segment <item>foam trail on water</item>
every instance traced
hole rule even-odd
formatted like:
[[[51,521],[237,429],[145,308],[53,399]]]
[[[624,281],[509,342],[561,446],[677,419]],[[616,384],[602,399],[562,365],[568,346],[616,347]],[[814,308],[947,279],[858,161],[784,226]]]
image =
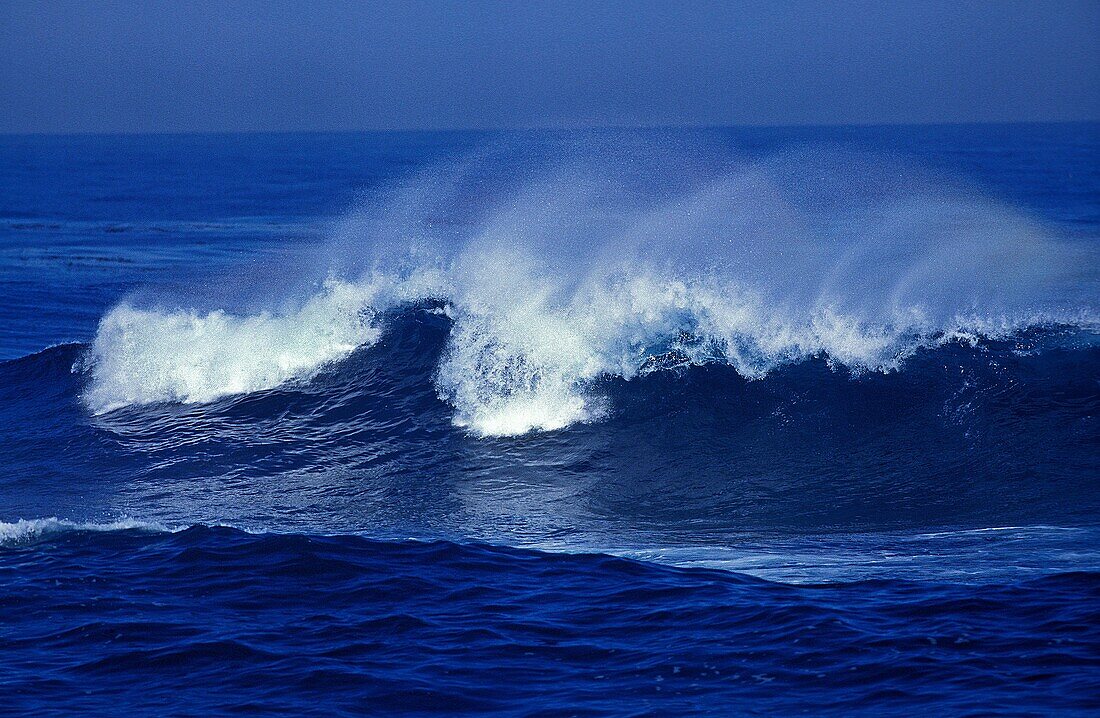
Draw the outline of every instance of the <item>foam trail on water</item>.
[[[843,153],[806,152],[749,163],[695,159],[628,144],[519,153],[510,151],[428,173],[351,214],[315,263],[335,279],[288,311],[243,315],[117,306],[104,317],[90,352],[91,380],[84,399],[95,413],[150,402],[205,402],[312,377],[322,367],[378,340],[387,309],[426,298],[445,300],[454,327],[435,379],[439,395],[455,407],[455,422],[481,435],[512,435],[598,420],[610,409],[593,386],[602,376],[632,377],[677,365],[723,362],[750,379],[762,378],[777,367],[816,356],[858,372],[897,370],[914,351],[939,342],[1006,336],[1029,327],[1060,323],[1095,329],[1096,257],[1008,207],[900,169],[896,163]]]

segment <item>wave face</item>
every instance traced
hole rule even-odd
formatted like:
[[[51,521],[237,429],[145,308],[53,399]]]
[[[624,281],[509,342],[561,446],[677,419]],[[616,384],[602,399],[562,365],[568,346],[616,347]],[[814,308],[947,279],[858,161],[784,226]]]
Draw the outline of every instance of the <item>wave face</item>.
[[[378,340],[381,315],[403,304],[437,300],[454,325],[436,376],[437,391],[455,408],[454,423],[481,435],[517,435],[601,419],[607,403],[591,386],[608,376],[626,379],[678,365],[727,364],[744,378],[759,379],[781,367],[817,357],[856,373],[897,371],[916,350],[948,342],[1010,337],[1027,329],[1060,325],[1096,330],[1096,256],[1090,245],[1067,242],[1001,204],[977,198],[879,158],[834,152],[804,151],[748,163],[703,162],[699,154],[591,141],[547,148],[536,158],[515,149],[417,177],[343,221],[331,246],[324,288],[278,312],[252,315],[117,306],[103,318],[90,352],[91,383],[84,400],[96,414],[134,404],[211,401],[222,396],[267,390],[291,380],[309,380],[324,366]]]
[[[1093,521],[1100,507],[1095,475],[1100,346],[1094,333],[1068,327],[1027,330],[1006,338],[953,340],[914,350],[899,371],[859,373],[820,357],[778,367],[762,378],[747,378],[724,361],[695,365],[679,359],[632,377],[605,375],[585,386],[585,399],[601,398],[601,417],[557,431],[491,439],[456,425],[456,407],[438,396],[459,323],[437,304],[402,309],[382,317],[380,339],[304,380],[201,404],[133,405],[101,415],[90,415],[78,396],[88,397],[90,377],[78,371],[87,347],[69,344],[4,366],[3,378],[20,396],[8,409],[12,414],[35,413],[64,425],[59,436],[84,450],[61,462],[78,480],[64,492],[125,481],[127,513],[170,523],[207,522],[286,530],[373,530],[385,535],[464,535],[516,545],[551,547],[560,542],[599,549],[642,543],[708,545],[732,531],[856,531],[963,526],[1076,525]],[[57,438],[40,440],[32,426],[20,432],[31,456],[46,462]],[[43,403],[42,382],[59,388],[57,399]],[[50,508],[30,502],[23,515],[41,515]],[[210,477],[217,491],[194,483],[196,476]],[[297,497],[311,495],[308,511]]]
[[[200,713],[358,713],[545,715],[796,713],[839,715],[1096,712],[1100,528],[1099,126],[864,128],[576,133],[0,138],[0,614],[11,619],[0,636],[6,707],[19,712],[156,713],[183,701]]]

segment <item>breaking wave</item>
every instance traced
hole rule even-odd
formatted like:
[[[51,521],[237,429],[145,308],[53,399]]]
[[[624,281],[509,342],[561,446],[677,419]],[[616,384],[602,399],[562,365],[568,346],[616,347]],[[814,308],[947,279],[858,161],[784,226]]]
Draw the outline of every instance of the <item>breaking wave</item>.
[[[1029,328],[1059,326],[1096,330],[1094,252],[996,201],[888,159],[809,149],[742,166],[707,158],[707,154],[636,146],[548,147],[537,157],[504,149],[422,175],[365,202],[335,227],[332,240],[287,270],[288,297],[271,288],[275,308],[252,313],[224,308],[199,309],[186,303],[119,304],[104,317],[83,365],[91,374],[83,399],[94,414],[134,405],[167,402],[199,403],[310,379],[323,368],[380,339],[395,308],[421,305],[451,318],[450,336],[434,377],[437,393],[454,407],[454,423],[480,435],[514,435],[600,420],[608,403],[595,386],[604,377],[632,377],[684,365],[726,363],[747,379],[761,379],[779,367],[817,357],[854,374],[897,371],[920,347],[1011,337]]]

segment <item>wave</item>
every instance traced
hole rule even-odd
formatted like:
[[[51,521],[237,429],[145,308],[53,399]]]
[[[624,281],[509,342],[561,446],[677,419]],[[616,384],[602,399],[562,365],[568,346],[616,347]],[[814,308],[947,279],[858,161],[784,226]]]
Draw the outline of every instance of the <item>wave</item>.
[[[379,341],[320,371],[312,380],[201,404],[140,405],[92,417],[78,399],[91,380],[70,370],[88,345],[68,345],[0,365],[0,412],[10,428],[9,515],[83,517],[87,502],[130,515],[133,507],[169,525],[222,522],[271,530],[363,532],[386,536],[455,536],[513,545],[559,540],[568,545],[673,545],[695,539],[720,544],[730,531],[931,531],[970,527],[1094,524],[1098,502],[1095,449],[1100,341],[1075,329],[1031,330],[1003,340],[954,341],[913,353],[900,372],[855,374],[820,357],[778,368],[762,379],[747,379],[726,363],[653,369],[631,379],[603,377],[585,386],[585,399],[606,412],[600,421],[522,438],[481,439],[454,425],[455,407],[438,397],[439,374],[456,328],[437,303],[385,315]]]
[[[127,518],[105,523],[76,522],[55,517],[48,518],[22,519],[12,522],[0,522],[0,547],[32,542],[61,534],[77,532],[97,532],[136,531],[148,533],[163,533],[181,530],[170,528],[160,523]]]
[[[304,380],[384,336],[387,317],[398,307],[429,301],[453,323],[434,378],[438,395],[454,407],[454,423],[483,436],[515,435],[601,420],[607,413],[606,399],[592,388],[605,377],[634,378],[660,369],[714,363],[728,364],[746,379],[761,379],[778,368],[817,357],[855,374],[898,371],[917,350],[949,343],[1008,338],[1037,327],[1069,326],[1096,332],[1094,251],[996,202],[880,159],[815,149],[741,166],[716,161],[702,167],[662,148],[555,148],[542,161],[505,152],[419,176],[351,212],[321,249],[287,272],[315,289],[276,300],[282,308],[255,313],[120,304],[103,317],[84,366],[91,375],[83,400],[96,415],[127,406],[166,402],[200,403]]]

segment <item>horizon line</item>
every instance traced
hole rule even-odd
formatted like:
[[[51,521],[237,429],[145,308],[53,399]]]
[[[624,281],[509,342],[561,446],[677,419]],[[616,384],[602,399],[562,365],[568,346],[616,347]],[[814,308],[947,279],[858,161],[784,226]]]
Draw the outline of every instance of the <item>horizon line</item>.
[[[552,132],[654,130],[783,129],[864,128],[887,127],[938,127],[1100,124],[1100,118],[1094,119],[905,122],[798,123],[662,124],[609,124],[561,126],[537,125],[505,127],[372,128],[297,129],[163,130],[134,130],[18,131],[0,131],[0,137],[82,137],[255,135],[328,134],[388,134],[485,133]]]

